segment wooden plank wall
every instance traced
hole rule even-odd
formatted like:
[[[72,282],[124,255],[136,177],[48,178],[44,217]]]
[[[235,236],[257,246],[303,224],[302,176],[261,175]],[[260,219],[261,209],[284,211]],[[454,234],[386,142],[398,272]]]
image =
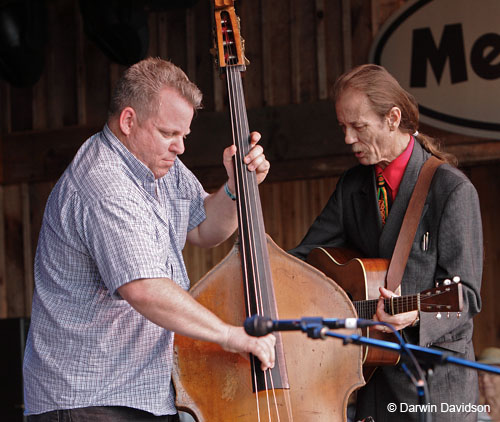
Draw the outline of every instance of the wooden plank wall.
[[[248,108],[255,108],[313,101],[326,97],[326,89],[343,69],[341,41],[341,8],[349,2],[281,0],[272,3],[264,1],[237,1],[237,13],[242,18],[248,58],[252,63],[244,79]],[[64,128],[100,127],[104,123],[111,88],[124,67],[111,62],[94,43],[86,37],[77,1],[51,0],[47,2],[49,27],[45,69],[39,81],[31,87],[14,87],[1,80],[0,89],[1,135],[19,135],[22,140],[25,134],[40,143],[52,131]],[[28,173],[25,182],[0,186],[0,317],[30,316],[33,280],[32,265],[45,202],[56,180],[53,176],[45,180],[31,181]],[[201,0],[193,8],[154,12],[149,13],[149,55],[167,58],[182,67],[204,92],[204,108],[208,111],[222,111],[226,108],[223,83],[214,67],[208,50],[211,46],[211,9],[209,1]],[[195,281],[224,256],[231,241],[212,251],[186,250],[190,273]],[[308,223],[319,210],[304,202],[305,208],[310,214],[300,227],[290,222],[287,230],[265,217],[276,241],[287,239],[290,246],[301,237]],[[279,198],[301,198],[294,191],[293,183],[285,184],[275,183],[265,187],[275,208]],[[330,186],[322,192],[331,191],[332,181],[304,181],[308,191],[320,190],[327,182]],[[19,168],[27,151],[19,150]],[[57,157],[58,151],[54,151],[54,164],[58,164]],[[292,230],[297,234],[290,238]]]
[[[328,90],[338,75],[351,66],[365,62],[373,36],[386,18],[405,2],[400,0],[273,0],[239,0],[236,5],[246,43],[246,53],[251,63],[244,78],[248,110],[266,107],[313,103],[328,97]],[[113,63],[85,35],[77,0],[48,0],[49,32],[45,70],[40,80],[33,87],[17,88],[0,81],[0,136],[39,133],[65,128],[101,127],[104,122],[111,88],[124,67]],[[0,185],[0,318],[29,316],[33,284],[32,266],[44,205],[56,178],[30,178],[27,168],[26,182]],[[210,1],[199,0],[193,8],[149,12],[150,40],[148,54],[169,59],[183,68],[204,92],[204,107],[209,112],[225,111],[226,101],[223,85],[208,53],[211,43]],[[323,177],[296,179],[292,173],[280,175],[279,180],[268,181],[260,187],[267,231],[284,250],[295,246],[326,202],[337,180],[338,169]],[[500,345],[500,310],[493,302],[496,292],[495,274],[500,267],[500,230],[496,210],[500,194],[498,161],[487,163],[480,159],[478,164],[470,163],[466,170],[480,193],[485,233],[485,273],[483,290],[484,312],[477,318],[475,340],[479,349],[488,345]],[[193,283],[224,257],[234,242],[234,238],[209,251],[187,247],[184,251],[189,273]],[[463,137],[439,132],[452,145],[466,143]],[[57,151],[53,151],[53,163],[59,164]],[[307,139],[298,139],[293,142],[307,142]],[[466,157],[467,148],[461,152]],[[46,173],[51,174],[49,164]]]

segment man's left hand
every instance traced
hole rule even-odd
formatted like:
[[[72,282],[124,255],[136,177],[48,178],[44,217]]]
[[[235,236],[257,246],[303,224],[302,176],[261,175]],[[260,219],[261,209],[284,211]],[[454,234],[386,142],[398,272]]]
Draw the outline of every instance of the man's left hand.
[[[418,314],[418,311],[413,311],[402,313],[395,315],[391,315],[385,312],[384,307],[384,299],[389,299],[398,295],[391,291],[379,286],[380,296],[377,306],[377,311],[373,318],[376,321],[380,321],[388,323],[394,326],[396,330],[400,330],[404,328],[413,324],[417,318]],[[376,326],[372,327],[380,331],[385,332],[389,332],[389,328],[384,326]]]
[[[251,144],[249,153],[244,157],[244,161],[249,171],[256,171],[257,181],[260,184],[266,177],[270,168],[270,163],[266,158],[262,146],[258,145],[258,143],[261,138],[260,132],[252,132],[250,135],[250,140]],[[231,191],[235,193],[234,174],[234,166],[233,157],[236,153],[236,146],[232,145],[224,150],[223,160],[228,176],[228,186]]]

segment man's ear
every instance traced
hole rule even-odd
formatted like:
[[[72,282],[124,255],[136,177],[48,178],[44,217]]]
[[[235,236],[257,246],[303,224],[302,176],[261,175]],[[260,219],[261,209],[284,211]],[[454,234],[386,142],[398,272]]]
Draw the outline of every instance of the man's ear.
[[[128,136],[131,132],[135,124],[136,126],[137,117],[136,113],[134,109],[130,107],[125,107],[121,112],[119,116],[119,125],[120,129],[124,135]]]
[[[401,120],[401,111],[398,107],[394,106],[394,108],[393,106],[389,112],[388,111],[387,118],[388,124],[391,131],[395,130],[399,127]]]

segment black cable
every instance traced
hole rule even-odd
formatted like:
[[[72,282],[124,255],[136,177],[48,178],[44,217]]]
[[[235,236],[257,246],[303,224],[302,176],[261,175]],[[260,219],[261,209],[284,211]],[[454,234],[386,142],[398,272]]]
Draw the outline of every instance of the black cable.
[[[417,390],[417,395],[418,395],[420,404],[424,404],[429,403],[429,398],[430,396],[427,383],[424,372],[414,355],[406,346],[406,342],[397,330],[391,324],[380,321],[374,321],[376,325],[382,325],[388,327],[394,334],[397,338],[402,348],[409,358],[416,370],[419,379],[417,380],[409,370],[404,363],[401,366],[412,382]],[[425,422],[432,422],[432,416],[430,412],[425,412]],[[420,414],[422,417],[422,411],[420,410]]]

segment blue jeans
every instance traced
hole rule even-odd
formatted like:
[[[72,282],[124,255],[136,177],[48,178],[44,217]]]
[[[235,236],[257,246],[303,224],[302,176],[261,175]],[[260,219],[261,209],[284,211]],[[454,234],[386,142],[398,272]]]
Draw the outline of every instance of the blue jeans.
[[[101,407],[91,407],[62,410],[58,410],[36,415],[32,415],[28,416],[28,422],[130,422],[147,422],[151,421],[162,422],[179,422],[179,415],[154,416],[153,414],[140,410],[131,408],[115,406],[103,406]]]

